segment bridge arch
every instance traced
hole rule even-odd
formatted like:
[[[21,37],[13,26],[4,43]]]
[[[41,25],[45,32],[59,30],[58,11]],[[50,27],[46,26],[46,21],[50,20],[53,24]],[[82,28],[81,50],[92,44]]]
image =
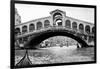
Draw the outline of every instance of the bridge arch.
[[[28,32],[27,26],[25,25],[23,26],[22,27],[22,34],[24,34]]]
[[[50,26],[50,21],[49,20],[45,20],[44,23],[44,27],[47,28]]]
[[[60,18],[58,19],[56,19],[55,22],[57,26],[62,26],[62,19]]]
[[[37,30],[39,30],[43,27],[42,22],[37,22],[37,26],[36,24],[37,28]]]
[[[15,31],[15,35],[17,35],[21,34],[20,28],[16,28]]]
[[[71,21],[70,20],[66,20],[65,23],[65,27],[70,28],[71,28]]]
[[[75,40],[81,44],[83,48],[84,47],[88,47],[88,44],[83,40],[81,38],[70,33],[67,32],[69,31],[63,30],[49,30],[42,32],[38,34],[36,34],[36,36],[31,37],[31,38],[27,43],[25,46],[27,48],[34,48],[35,47],[39,44],[46,39],[47,39],[54,36],[66,36],[71,38]]]
[[[87,25],[85,27],[85,32],[88,34],[90,34],[90,27],[91,26]]]
[[[35,25],[34,24],[30,24],[29,27],[29,32],[33,32],[31,31],[35,30]]]
[[[56,12],[53,16],[53,20],[57,17],[63,16],[62,15],[62,14],[58,12]]]
[[[53,18],[54,24],[53,22],[54,26],[62,26],[63,21],[62,23],[63,19],[62,21],[62,13],[58,12],[57,12],[53,14]]]
[[[81,22],[79,25],[79,30],[82,34],[84,31],[84,26]]]
[[[73,30],[77,30],[77,22],[73,22],[72,25]]]

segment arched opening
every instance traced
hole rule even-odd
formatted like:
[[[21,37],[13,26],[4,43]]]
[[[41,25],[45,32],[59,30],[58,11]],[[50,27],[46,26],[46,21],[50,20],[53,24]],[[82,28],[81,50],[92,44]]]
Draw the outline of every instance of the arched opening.
[[[42,28],[42,22],[37,22],[37,30],[43,29]]]
[[[22,28],[22,34],[28,33],[27,32],[27,26],[25,24]]]
[[[63,30],[64,31],[54,30],[48,30],[43,32],[40,34],[35,35],[37,36],[31,37],[31,38],[27,43],[27,44],[25,45],[27,49],[27,45],[30,49],[30,47],[35,47],[36,46],[46,39],[50,37],[57,36],[66,36],[71,38],[75,40],[80,43],[82,47],[88,47],[87,43],[81,39],[81,38],[70,33],[67,32],[69,31]],[[41,39],[40,40],[40,38],[41,38]]]
[[[21,34],[20,29],[21,28],[16,28],[15,31],[15,35],[20,35]]]
[[[56,22],[57,27],[58,26],[62,26],[62,19],[57,19]]]
[[[53,26],[62,26],[62,14],[58,12],[56,12],[53,16],[53,22],[54,20]]]
[[[92,34],[96,33],[95,32],[95,27],[93,27],[92,30]]]
[[[79,31],[82,33],[84,33],[84,25],[83,24],[79,24]]]
[[[50,21],[49,20],[45,20],[44,23],[44,27],[47,28],[50,26]]]
[[[87,25],[85,27],[85,32],[88,34],[90,34],[90,27],[91,26]]]
[[[61,17],[62,15],[62,14],[58,12],[53,15],[53,20],[58,17]]]
[[[74,46],[72,47],[77,48],[77,45],[75,44],[79,43],[75,40],[66,36],[54,36],[52,37],[51,37],[43,41],[42,41],[38,47],[38,48],[42,48],[55,47],[69,47]]]
[[[73,30],[77,30],[77,23],[75,22],[73,22],[72,25]]]
[[[66,20],[65,23],[65,27],[70,28],[71,28],[71,21],[70,20]]]
[[[34,24],[30,24],[29,26],[29,30],[31,33],[34,29],[35,31],[35,27]]]

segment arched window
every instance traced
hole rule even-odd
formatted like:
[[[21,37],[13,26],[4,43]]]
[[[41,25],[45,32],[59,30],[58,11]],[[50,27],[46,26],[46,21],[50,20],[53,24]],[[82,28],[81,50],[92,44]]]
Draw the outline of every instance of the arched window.
[[[44,23],[44,27],[47,28],[50,26],[50,21],[49,20],[45,20]]]
[[[29,26],[29,30],[31,33],[34,29],[35,31],[35,27],[34,24],[30,24]]]
[[[22,32],[23,34],[27,32],[27,26],[25,24],[22,28]]]
[[[15,31],[15,35],[20,35],[21,34],[20,29],[21,28],[16,28]]]
[[[65,23],[65,27],[70,28],[71,28],[71,21],[70,20],[66,20]]]
[[[73,30],[77,30],[77,23],[75,22],[73,22],[72,25]]]
[[[83,24],[79,24],[79,30],[82,34],[84,31],[84,25]]]
[[[37,22],[37,30],[40,30],[42,27],[42,22]]]
[[[87,25],[85,27],[85,31],[88,35],[90,32],[90,27],[91,26]]]

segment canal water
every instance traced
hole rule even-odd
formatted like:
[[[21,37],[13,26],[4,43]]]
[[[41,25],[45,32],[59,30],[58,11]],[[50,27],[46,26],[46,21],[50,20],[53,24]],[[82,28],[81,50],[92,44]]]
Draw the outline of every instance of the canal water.
[[[28,54],[29,58],[33,65],[36,64],[46,64],[59,63],[63,63],[78,62],[93,61],[94,61],[94,47],[84,48],[76,48],[76,46],[71,46],[69,47],[57,47],[43,48],[36,50],[28,50]],[[22,58],[25,54],[25,51],[27,50],[15,50],[15,64],[17,64]]]

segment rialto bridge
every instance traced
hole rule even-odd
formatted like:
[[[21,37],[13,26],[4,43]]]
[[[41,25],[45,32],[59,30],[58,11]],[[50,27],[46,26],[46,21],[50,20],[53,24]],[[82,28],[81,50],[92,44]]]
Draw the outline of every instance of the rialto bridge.
[[[82,47],[86,47],[92,44],[93,46],[94,44],[94,39],[95,27],[93,23],[91,23],[84,21],[80,20],[70,17],[66,16],[66,12],[65,12],[61,10],[57,9],[55,10],[50,12],[50,16],[46,17],[33,20],[23,23],[22,23],[15,25],[15,42],[20,43],[18,44],[23,43],[25,48],[31,48],[37,45],[43,41],[44,40],[50,37],[59,35],[71,37],[72,38],[79,42],[82,46]]]

